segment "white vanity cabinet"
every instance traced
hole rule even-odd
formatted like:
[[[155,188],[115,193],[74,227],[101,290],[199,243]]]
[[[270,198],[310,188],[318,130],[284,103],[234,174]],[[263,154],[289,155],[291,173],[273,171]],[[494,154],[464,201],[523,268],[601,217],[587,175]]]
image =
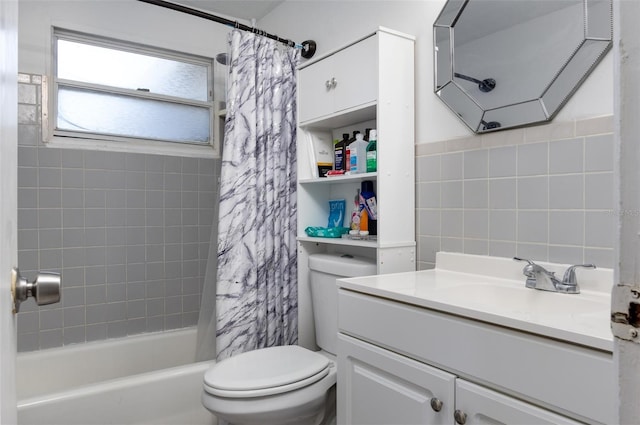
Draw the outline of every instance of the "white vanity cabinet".
[[[340,334],[339,373],[339,424],[360,425],[377,425],[450,424],[454,423],[471,425],[492,423],[515,424],[549,424],[578,425],[578,422],[459,378],[452,374],[381,348]]]
[[[308,256],[314,253],[343,253],[367,257],[376,261],[378,274],[415,270],[415,182],[414,51],[415,37],[384,28],[379,29],[339,49],[299,65],[298,74],[297,219],[299,313],[299,338],[301,346],[315,348],[310,302]],[[377,129],[377,172],[331,177],[318,177],[316,154],[316,143],[322,141],[323,150],[333,152],[333,140],[342,139],[342,133],[365,132],[366,128]],[[307,227],[327,227],[330,200],[345,199],[346,205],[344,225],[348,226],[356,195],[363,181],[373,182],[378,214],[376,235],[365,240],[311,237],[304,232]]]
[[[465,318],[340,288],[339,293],[338,398],[338,425],[371,424],[554,424],[615,423],[615,390],[612,354],[471,320]],[[396,275],[400,277],[413,274],[405,273]],[[404,287],[399,280],[396,287]]]

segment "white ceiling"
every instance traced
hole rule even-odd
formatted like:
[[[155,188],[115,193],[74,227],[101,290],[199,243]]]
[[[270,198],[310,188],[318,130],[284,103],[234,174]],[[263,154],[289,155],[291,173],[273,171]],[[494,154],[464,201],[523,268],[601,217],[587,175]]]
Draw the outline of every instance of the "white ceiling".
[[[229,18],[236,18],[249,20],[254,19],[258,20],[264,17],[272,10],[285,0],[254,0],[252,1],[242,0],[175,0],[173,2],[219,15],[224,15]]]

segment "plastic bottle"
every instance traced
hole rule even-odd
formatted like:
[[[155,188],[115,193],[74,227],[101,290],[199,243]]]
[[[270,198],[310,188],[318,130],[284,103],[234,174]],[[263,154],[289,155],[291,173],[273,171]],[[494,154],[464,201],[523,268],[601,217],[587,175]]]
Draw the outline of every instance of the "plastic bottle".
[[[356,139],[356,135],[360,132],[358,131],[353,131],[353,137],[348,139],[345,148],[345,154],[344,161],[343,163],[345,167],[345,171],[350,171],[351,165],[350,157],[351,155],[351,145]]]
[[[349,138],[349,133],[342,134],[343,139],[338,141],[334,145],[334,170],[346,170],[345,163],[346,149]]]
[[[356,136],[356,141],[351,143],[350,148],[350,170],[351,174],[355,174],[362,173],[366,172],[366,153],[367,143],[363,139],[363,134],[359,132]]]
[[[354,208],[351,215],[350,224],[350,230],[349,235],[358,235],[360,228],[360,205],[361,207],[360,198],[361,198],[360,193],[360,189],[357,189],[357,193],[354,199]]]
[[[360,196],[360,204],[364,206],[364,208],[367,212],[368,218],[368,230],[370,235],[377,235],[377,210],[376,195],[374,191],[374,186],[373,181],[366,180],[361,183]]]
[[[377,171],[377,132],[374,128],[370,133],[369,142],[366,149],[366,172],[373,172]]]

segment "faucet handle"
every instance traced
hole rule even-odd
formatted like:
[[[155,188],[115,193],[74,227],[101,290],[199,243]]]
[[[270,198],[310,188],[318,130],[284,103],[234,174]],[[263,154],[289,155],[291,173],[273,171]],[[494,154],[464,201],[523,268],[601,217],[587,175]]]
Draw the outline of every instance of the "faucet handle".
[[[546,271],[543,267],[537,264],[532,261],[525,258],[513,257],[514,260],[519,261],[525,261],[528,263],[522,270],[522,274],[530,278],[536,277],[535,276],[536,272]]]
[[[523,268],[523,274],[529,278],[534,278],[535,273],[534,269],[537,265],[532,261],[528,259],[525,259],[517,257],[513,257],[513,260],[526,262],[529,264]]]
[[[517,257],[513,257],[513,260],[520,261],[524,261],[529,263],[529,265],[533,265],[536,264],[532,261],[531,260]]]
[[[548,271],[543,267],[530,260],[517,257],[513,257],[514,260],[519,261],[523,261],[528,263],[523,269],[522,273],[527,277],[527,285],[535,285],[536,273],[544,273],[550,276],[554,276],[554,273]]]
[[[577,281],[575,271],[575,269],[579,267],[596,269],[596,265],[594,264],[584,264],[580,265],[574,265],[569,267],[565,272],[563,278],[563,284],[577,285]]]

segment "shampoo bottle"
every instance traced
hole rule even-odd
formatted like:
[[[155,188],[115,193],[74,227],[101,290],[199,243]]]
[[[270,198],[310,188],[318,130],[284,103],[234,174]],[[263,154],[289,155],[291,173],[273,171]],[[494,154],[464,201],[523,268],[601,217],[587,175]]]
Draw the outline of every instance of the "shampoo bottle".
[[[366,149],[366,172],[373,172],[377,171],[377,132],[374,128],[370,133],[369,142]]]
[[[367,143],[363,139],[363,134],[359,132],[356,136],[356,141],[350,145],[350,168],[351,174],[355,174],[362,173],[366,172],[366,153]]]

